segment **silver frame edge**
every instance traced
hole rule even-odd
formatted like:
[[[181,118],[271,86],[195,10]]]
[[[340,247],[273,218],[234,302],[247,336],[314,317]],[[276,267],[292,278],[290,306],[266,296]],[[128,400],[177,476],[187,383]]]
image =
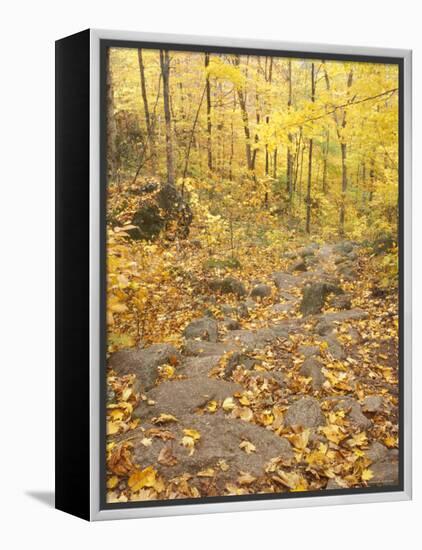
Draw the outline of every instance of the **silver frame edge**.
[[[91,521],[213,513],[266,510],[316,506],[329,506],[342,504],[373,503],[410,500],[412,496],[412,366],[412,258],[411,220],[412,208],[412,50],[275,41],[231,38],[90,29],[90,246],[90,517]],[[313,51],[317,54],[329,53],[351,55],[364,55],[402,58],[404,62],[404,192],[404,301],[404,345],[403,392],[404,402],[402,424],[404,436],[404,490],[391,492],[259,500],[237,502],[207,503],[105,510],[100,509],[100,469],[99,465],[100,439],[100,405],[99,398],[100,376],[100,356],[99,352],[100,332],[100,298],[99,291],[100,269],[100,217],[99,212],[100,182],[100,39],[108,39],[225,47],[237,47],[291,51]]]

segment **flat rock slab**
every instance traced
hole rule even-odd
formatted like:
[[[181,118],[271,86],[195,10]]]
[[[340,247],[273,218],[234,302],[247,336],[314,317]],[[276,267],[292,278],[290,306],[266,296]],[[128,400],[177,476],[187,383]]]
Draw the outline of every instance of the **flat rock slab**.
[[[223,356],[225,353],[239,350],[240,346],[232,341],[228,341],[219,343],[215,343],[203,341],[189,340],[185,343],[183,352],[187,356]]]
[[[122,350],[112,354],[107,364],[119,375],[122,376],[128,374],[136,374],[140,387],[140,391],[147,391],[153,387],[158,377],[158,367],[165,364],[179,362],[181,358],[180,354],[171,344],[155,344],[145,348],[133,348]]]
[[[397,457],[390,457],[383,460],[377,462],[373,464],[369,467],[373,474],[373,477],[369,480],[368,484],[371,486],[383,485],[381,486],[390,485],[398,485],[399,479],[399,465]]]
[[[140,467],[152,466],[168,479],[187,473],[194,476],[198,473],[212,467],[215,472],[215,483],[222,488],[227,481],[235,482],[240,472],[247,472],[254,476],[260,476],[264,474],[266,464],[274,457],[292,458],[293,454],[290,444],[287,440],[264,428],[241,420],[228,418],[216,413],[203,415],[187,415],[178,423],[166,425],[166,429],[170,430],[174,434],[175,440],[163,441],[158,438],[152,438],[152,444],[147,448],[140,442],[146,435],[141,432],[138,437],[131,436],[130,440],[134,447],[134,457]],[[182,429],[193,429],[199,431],[200,439],[196,442],[193,454],[189,455],[189,449],[185,448],[181,443],[184,434]],[[178,463],[171,465],[160,464],[157,457],[165,446]],[[255,446],[256,451],[249,454],[238,446],[245,440]],[[227,464],[228,468],[225,472],[217,464],[222,460]]]
[[[196,357],[190,357],[185,359],[180,368],[177,369],[177,373],[190,378],[199,377],[206,377],[213,368],[217,366],[221,358],[221,356],[210,355],[212,356]]]
[[[225,398],[242,391],[242,387],[236,383],[204,377],[196,377],[183,380],[170,380],[162,383],[150,391],[147,395],[148,399],[156,402],[152,405],[148,405],[146,401],[141,401],[134,414],[142,419],[148,418],[157,417],[161,414],[170,414],[178,418],[191,414],[206,406],[209,401],[213,401],[222,402]]]
[[[187,339],[194,339],[198,338],[202,340],[206,340],[212,342],[217,342],[218,336],[218,327],[217,322],[213,319],[206,317],[196,319],[188,324],[184,331],[184,337]]]
[[[342,322],[352,320],[362,320],[368,318],[368,313],[360,309],[354,309],[336,312],[329,312],[318,316],[319,319],[323,320],[328,323],[335,322]]]
[[[260,329],[255,331],[249,330],[236,330],[229,333],[226,338],[226,342],[232,342],[239,345],[241,348],[249,350],[257,349],[265,347],[269,343],[273,341],[277,338],[277,334],[272,329]]]
[[[277,288],[282,291],[287,291],[301,285],[303,282],[301,278],[292,274],[283,272],[277,272],[273,273],[272,278]]]

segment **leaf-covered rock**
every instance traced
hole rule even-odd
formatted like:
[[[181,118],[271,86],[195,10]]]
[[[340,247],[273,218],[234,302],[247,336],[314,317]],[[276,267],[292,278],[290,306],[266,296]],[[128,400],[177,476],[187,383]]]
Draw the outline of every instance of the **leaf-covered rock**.
[[[207,317],[196,319],[189,323],[185,329],[183,334],[186,339],[197,339],[206,340],[212,342],[216,342],[218,338],[218,326],[216,321],[212,319]]]
[[[108,362],[108,366],[114,370],[120,376],[128,374],[136,374],[138,380],[142,391],[147,391],[154,386],[159,374],[158,367],[162,365],[178,363],[181,357],[179,352],[170,344],[155,344],[145,348],[134,348],[118,351],[111,355]]]
[[[298,400],[289,407],[284,419],[284,424],[287,426],[300,426],[304,428],[312,428],[325,425],[326,424],[326,420],[319,403],[315,398],[309,397],[303,397]]]

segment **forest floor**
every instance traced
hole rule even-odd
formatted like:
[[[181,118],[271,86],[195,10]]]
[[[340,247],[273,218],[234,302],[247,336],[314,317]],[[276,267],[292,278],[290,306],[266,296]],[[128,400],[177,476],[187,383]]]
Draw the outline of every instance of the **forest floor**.
[[[398,483],[398,315],[397,294],[376,289],[368,251],[359,245],[343,241],[332,244],[310,244],[290,251],[269,271],[267,262],[255,255],[248,268],[219,270],[183,295],[184,278],[175,283],[180,292],[177,306],[160,320],[170,334],[177,331],[177,338],[139,343],[137,347],[114,351],[109,358],[107,472],[108,502],[114,502],[341,489]]]

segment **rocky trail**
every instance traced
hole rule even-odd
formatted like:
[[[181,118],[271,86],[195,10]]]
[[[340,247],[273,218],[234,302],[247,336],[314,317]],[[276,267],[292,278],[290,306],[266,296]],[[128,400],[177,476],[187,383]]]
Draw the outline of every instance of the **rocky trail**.
[[[183,333],[184,342],[180,349],[167,343],[121,350],[110,355],[108,408],[112,422],[108,438],[108,485],[111,501],[180,498],[271,492],[329,490],[363,486],[396,484],[398,479],[398,449],[397,342],[395,305],[371,295],[365,279],[365,258],[356,244],[345,242],[320,246],[314,243],[286,256],[288,269],[271,273],[262,280],[243,281],[231,275],[209,280],[208,301],[202,316],[189,322]],[[119,422],[123,429],[113,429]]]

